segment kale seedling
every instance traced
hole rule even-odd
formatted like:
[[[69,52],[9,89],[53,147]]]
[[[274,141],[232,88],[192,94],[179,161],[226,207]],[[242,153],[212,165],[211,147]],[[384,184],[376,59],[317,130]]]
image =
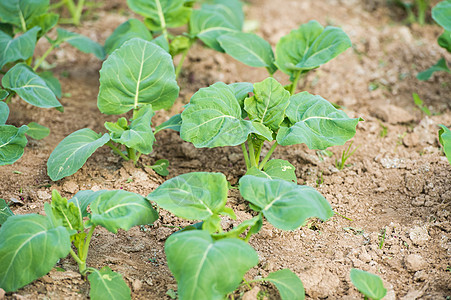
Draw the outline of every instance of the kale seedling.
[[[351,281],[356,288],[363,294],[365,299],[370,299],[379,300],[386,296],[387,290],[384,288],[383,283],[380,277],[376,275],[362,270],[356,269],[351,269],[350,274]]]
[[[350,118],[343,112],[337,109],[322,97],[304,92],[292,95],[278,82],[272,78],[268,78],[263,81],[253,85],[249,83],[236,83],[228,85],[220,82],[214,84],[207,88],[203,88],[194,94],[181,116],[175,116],[160,126],[157,130],[168,128],[177,130],[180,125],[181,138],[194,144],[195,147],[217,147],[241,145],[247,169],[247,174],[296,181],[295,168],[289,162],[279,159],[269,160],[278,145],[286,146],[304,143],[311,149],[322,150],[334,145],[342,145],[355,135],[357,123],[362,120],[358,118]],[[266,155],[261,159],[263,143],[274,141]],[[253,96],[248,96],[253,91]]]
[[[238,60],[250,66],[257,67],[265,67],[270,75],[274,74],[278,69],[290,76],[291,86],[287,87],[293,95],[296,90],[298,81],[310,71],[329,61],[350,47],[351,43],[350,39],[342,29],[330,26],[324,28],[316,21],[309,21],[280,39],[276,46],[276,51],[275,56],[269,43],[257,35],[252,33],[234,32],[228,32],[222,35],[218,39],[219,43],[226,53]]]
[[[55,181],[75,173],[97,149],[105,145],[109,146],[114,152],[126,160],[131,160],[136,164],[141,154],[151,154],[155,139],[151,124],[151,120],[155,110],[171,108],[178,95],[179,88],[175,79],[174,69],[170,55],[160,47],[150,42],[137,38],[133,38],[127,42],[119,49],[112,53],[104,63],[100,72],[100,87],[97,104],[100,111],[106,114],[117,115],[133,111],[133,116],[129,121],[124,117],[119,118],[116,122],[106,122],[105,126],[109,133],[99,134],[88,128],[81,129],[64,138],[51,154],[47,163],[48,176]],[[124,146],[125,152],[120,148]]]
[[[45,203],[46,216],[31,214],[10,216],[0,228],[0,287],[7,292],[15,291],[46,274],[52,269],[59,260],[70,254],[77,263],[81,274],[87,277],[91,285],[90,294],[91,299],[131,299],[130,290],[120,274],[112,271],[108,266],[98,270],[86,265],[90,242],[96,227],[101,226],[113,233],[117,233],[118,229],[128,230],[134,226],[151,224],[158,218],[158,214],[142,196],[121,190],[113,191],[82,191],[78,193],[70,200],[61,197],[58,192],[53,190],[51,204]]]
[[[229,231],[223,231],[220,215],[236,219],[234,211],[226,205],[229,185],[224,175],[220,173],[208,173],[198,172],[180,175],[167,181],[148,195],[147,199],[177,216],[189,220],[199,220],[203,222],[188,227],[170,236],[164,245],[169,267],[178,283],[178,291],[179,299],[221,299],[238,288],[246,272],[258,263],[258,254],[248,243],[252,235],[258,233],[263,223],[263,217],[274,226],[283,230],[294,230],[305,224],[307,219],[315,217],[325,220],[334,215],[328,201],[311,187],[298,185],[284,180],[263,178],[249,175],[241,178],[239,184],[240,193],[258,215],[241,223]],[[301,280],[290,270],[284,269],[269,274],[267,277],[252,281],[263,281],[273,283],[279,291],[282,299],[304,299],[304,290]]]
[[[432,10],[432,17],[438,24],[444,28],[444,32],[443,32],[438,39],[438,45],[450,52],[451,54],[451,0],[446,0],[437,4]],[[451,74],[451,71],[448,66],[447,62],[445,58],[441,58],[437,63],[428,69],[424,71],[417,74],[417,79],[422,80],[427,80],[431,77],[434,72],[439,71],[444,71]]]
[[[149,1],[137,0],[127,0],[127,3],[131,10],[140,15],[145,17],[144,23],[136,19],[130,19],[119,26],[105,42],[105,50],[110,53],[119,47],[122,43],[131,38],[138,37],[156,43],[167,51],[174,57],[180,54],[182,55],[176,69],[176,77],[178,77],[185,59],[189,50],[198,38],[208,47],[221,52],[225,52],[219,44],[218,39],[222,34],[229,32],[241,32],[244,20],[241,1],[237,0],[215,0],[211,3],[203,4],[200,9],[192,9],[194,1],[186,0],[153,0]],[[167,29],[183,26],[188,26],[188,32],[178,35],[171,34]]]

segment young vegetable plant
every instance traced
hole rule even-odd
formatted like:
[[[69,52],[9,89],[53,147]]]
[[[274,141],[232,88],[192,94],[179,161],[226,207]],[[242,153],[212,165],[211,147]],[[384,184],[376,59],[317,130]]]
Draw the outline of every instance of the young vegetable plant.
[[[189,50],[198,38],[208,47],[221,52],[225,52],[219,44],[218,39],[222,34],[229,32],[238,32],[242,30],[244,19],[241,2],[238,0],[215,0],[210,4],[203,4],[200,9],[194,10],[192,8],[194,1],[188,0],[153,0],[149,1],[137,0],[127,0],[127,3],[131,10],[145,18],[144,23],[136,19],[130,19],[119,26],[105,42],[105,50],[110,53],[119,47],[122,43],[131,38],[136,37],[155,42],[167,51],[174,57],[181,54],[181,58],[176,69],[176,76],[178,77],[185,59]],[[187,25],[189,31],[179,35],[173,35],[167,29],[178,27]]]
[[[64,19],[60,19],[59,22],[60,23],[72,24],[76,26],[79,26],[84,8],[87,1],[83,0],[73,1],[75,0],[60,0],[60,1],[52,4],[50,8],[52,10],[58,9],[61,7],[66,7],[70,15],[70,18]]]
[[[284,180],[263,178],[249,175],[240,178],[239,189],[244,199],[249,201],[251,209],[257,211],[258,215],[241,223],[229,231],[224,231],[221,226],[221,216],[237,219],[234,211],[226,205],[229,185],[224,175],[220,173],[211,173],[197,172],[180,175],[167,181],[147,196],[147,199],[177,216],[189,220],[198,220],[202,222],[185,228],[169,237],[165,244],[165,251],[170,269],[177,281],[179,299],[223,299],[238,288],[246,272],[258,264],[258,254],[248,243],[252,235],[258,233],[262,226],[263,217],[275,227],[284,230],[294,230],[305,224],[307,219],[317,217],[323,220],[328,219],[334,214],[327,200],[311,187],[298,185]],[[257,279],[250,282],[269,282],[274,284],[279,291],[282,299],[304,299],[305,295],[301,280],[290,270],[284,269],[269,274],[266,278]]]
[[[222,35],[218,39],[219,43],[226,53],[245,64],[255,67],[265,67],[271,77],[278,69],[290,76],[291,86],[287,87],[293,95],[296,90],[299,80],[303,77],[311,70],[317,68],[337,56],[351,46],[351,42],[349,38],[343,30],[339,28],[330,26],[324,28],[316,21],[309,21],[280,39],[276,46],[276,51],[275,56],[269,43],[257,35],[252,33],[236,32],[228,32]]]
[[[356,288],[363,294],[365,299],[370,299],[379,300],[386,296],[387,290],[383,287],[383,282],[380,277],[376,275],[362,270],[356,269],[351,269],[350,274],[351,281]]]
[[[49,1],[45,0],[32,1],[28,0],[17,0],[0,2],[0,73],[4,75],[1,81],[0,88],[0,165],[11,164],[22,156],[23,150],[27,143],[25,132],[34,139],[41,139],[48,135],[49,129],[33,122],[18,128],[5,124],[9,114],[9,109],[7,105],[15,95],[32,105],[43,108],[55,108],[62,110],[61,104],[58,100],[61,96],[61,87],[59,81],[48,71],[38,72],[39,68],[51,51],[62,43],[67,42],[82,51],[95,54],[98,58],[103,59],[104,53],[102,46],[81,35],[57,28],[58,36],[54,41],[45,35],[56,25],[59,15],[48,13]],[[39,58],[33,58],[36,43],[44,35],[51,44],[50,48]]]
[[[296,182],[295,167],[287,161],[278,159],[269,160],[278,145],[286,146],[304,143],[311,149],[321,150],[336,145],[342,145],[356,134],[356,124],[363,119],[357,118],[350,118],[342,111],[338,110],[326,100],[319,96],[303,92],[292,95],[278,82],[270,77],[259,83],[236,83],[228,85],[221,82],[216,83],[195,93],[180,116],[175,116],[160,126],[157,130],[168,128],[178,130],[176,122],[181,122],[180,129],[181,138],[192,143],[198,148],[205,147],[211,148],[216,147],[241,145],[247,169],[247,174],[266,177],[283,179]],[[261,160],[261,155],[264,142],[274,141],[270,149]],[[254,96],[247,97],[252,91]]]
[[[171,108],[178,95],[179,88],[175,79],[174,69],[170,55],[160,47],[150,42],[137,38],[133,38],[127,42],[119,49],[113,52],[103,64],[100,74],[100,87],[97,104],[100,112],[111,115],[118,115],[133,111],[132,119],[128,120],[124,117],[119,118],[116,122],[106,122],[105,126],[109,133],[102,134],[97,133],[88,128],[81,129],[64,138],[51,154],[47,163],[47,171],[50,178],[55,181],[75,173],[97,149],[105,145],[109,146],[114,152],[126,160],[131,160],[136,164],[141,154],[151,154],[155,139],[151,124],[151,120],[155,110]],[[125,153],[120,147],[125,147]]]
[[[412,0],[408,1],[398,0],[394,0],[395,4],[401,7],[406,11],[408,15],[406,19],[407,23],[414,23],[416,22],[420,24],[420,25],[424,25],[426,22],[426,15],[427,11],[429,8],[430,0]]]
[[[451,0],[446,0],[437,4],[432,10],[432,17],[438,24],[444,28],[444,32],[440,36],[437,41],[440,46],[445,49],[451,54]],[[441,71],[451,73],[445,58],[441,58],[437,63],[426,70],[417,74],[417,79],[422,80],[427,80],[431,77],[434,72]]]
[[[439,131],[439,141],[442,146],[443,146],[443,150],[450,164],[451,164],[451,130],[449,130],[446,126],[442,125],[440,125],[441,129]]]
[[[54,190],[51,204],[45,203],[46,216],[34,214],[9,216],[0,228],[0,287],[7,292],[15,291],[48,273],[59,260],[70,254],[77,263],[81,274],[87,277],[91,285],[90,294],[90,299],[131,299],[130,290],[120,274],[114,272],[108,267],[103,267],[100,271],[86,265],[90,241],[97,226],[101,226],[113,233],[117,233],[118,229],[128,230],[134,226],[151,224],[158,218],[158,214],[142,196],[121,190],[113,191],[82,191],[78,193],[69,201]]]

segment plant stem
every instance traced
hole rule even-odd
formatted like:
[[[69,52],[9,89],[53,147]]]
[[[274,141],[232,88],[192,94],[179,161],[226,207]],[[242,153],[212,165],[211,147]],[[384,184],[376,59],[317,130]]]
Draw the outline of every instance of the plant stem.
[[[177,80],[181,71],[184,61],[191,47],[191,42],[189,46],[189,47],[184,50],[182,54],[182,56],[177,66],[175,71],[176,79]]]
[[[70,253],[71,255],[77,263],[79,266],[79,267],[85,263],[81,260],[80,259],[75,252],[71,249],[70,248]]]
[[[64,5],[65,4],[65,0],[61,0],[61,1],[56,3],[49,6],[49,10],[53,10],[58,8]]]
[[[249,157],[244,141],[241,145],[242,149],[245,162],[246,166],[247,171],[250,167]]]
[[[82,253],[79,253],[81,256],[82,265],[79,264],[79,269],[82,274],[85,272],[86,268],[86,261],[87,259],[90,242],[94,231],[96,227],[97,226],[92,226],[89,231],[84,243]]]
[[[85,0],[79,0],[77,4],[77,6],[75,10],[75,14],[72,16],[73,22],[77,27],[80,23],[81,16],[84,5]]]
[[[134,165],[136,165],[137,159],[136,154],[136,150],[132,148],[126,147],[129,159],[131,159],[133,161]]]
[[[290,92],[291,96],[292,95],[295,93],[298,83],[299,80],[302,72],[300,69],[296,74],[294,80],[293,80]]]
[[[113,151],[115,153],[120,156],[125,160],[127,161],[131,159],[130,158],[124,155],[121,150],[114,145],[111,141],[107,142],[106,145],[110,147]]]
[[[36,71],[48,55],[52,52],[55,47],[56,46],[52,44],[50,48],[48,49],[47,50],[39,59],[36,63],[34,67],[33,66],[33,71]]]
[[[260,160],[261,152],[263,144],[262,142],[258,147],[257,150],[255,157],[256,159],[256,166],[258,167]]]
[[[75,5],[73,1],[74,0],[65,0],[65,3],[69,11],[71,16],[73,17],[75,15],[76,11]]]
[[[255,158],[254,146],[253,143],[252,138],[250,135],[248,139],[248,144],[250,160],[250,166],[253,167],[257,167],[257,164]]]
[[[273,144],[268,152],[264,158],[259,166],[259,170],[263,169],[263,168],[266,164],[272,154],[275,150],[278,144],[278,143],[276,140],[274,144]]]

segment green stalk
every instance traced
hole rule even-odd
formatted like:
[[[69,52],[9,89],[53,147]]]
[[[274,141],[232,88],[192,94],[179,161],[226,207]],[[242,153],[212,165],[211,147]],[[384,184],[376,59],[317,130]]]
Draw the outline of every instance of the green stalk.
[[[134,163],[135,166],[136,164],[137,159],[136,154],[136,150],[132,148],[126,147],[126,148],[128,155],[129,159],[131,159]]]
[[[70,253],[71,255],[77,263],[79,266],[79,267],[81,271],[81,267],[84,263],[85,264],[77,255],[72,249],[70,249]]]
[[[256,164],[258,167],[260,160],[261,152],[263,144],[262,142],[258,147],[255,158],[256,158]]]
[[[21,23],[22,31],[25,33],[27,30],[26,23],[23,15],[21,11],[19,11],[19,15]]]
[[[178,64],[175,71],[176,79],[177,80],[181,71],[184,61],[191,47],[191,42],[189,46],[189,47],[184,50],[182,54],[182,56],[179,63]]]
[[[278,143],[276,140],[274,144],[273,144],[268,152],[262,161],[258,168],[260,169],[258,170],[262,170],[266,164],[272,154],[275,150],[278,144]]]
[[[79,269],[81,274],[85,274],[84,273],[86,269],[86,261],[87,259],[90,242],[94,231],[96,227],[97,226],[92,226],[89,231],[84,243],[83,248],[83,252],[78,254],[80,255],[81,254],[80,261],[81,259],[82,265],[79,264]]]
[[[36,71],[42,63],[53,50],[55,47],[55,46],[53,43],[50,48],[42,55],[36,63],[34,67],[33,66],[33,71]]]
[[[245,162],[246,166],[247,171],[250,167],[249,157],[245,144],[246,143],[242,143],[241,145],[242,149]]]
[[[249,152],[250,162],[250,166],[253,167],[258,167],[255,158],[254,146],[253,143],[252,138],[253,137],[249,136],[248,141]]]
[[[73,22],[77,27],[80,23],[81,16],[84,5],[85,0],[79,0],[79,1],[75,10],[75,14],[72,16]]]
[[[123,159],[127,161],[131,159],[130,158],[124,155],[121,150],[114,145],[111,141],[109,141],[105,144],[108,146],[112,149],[114,153],[122,157]]]
[[[72,17],[73,16],[74,16],[76,12],[75,4],[74,4],[73,0],[65,0],[65,3]]]
[[[63,0],[57,3],[55,3],[49,6],[49,10],[54,10],[64,5],[65,4],[65,0]]]
[[[295,93],[302,71],[297,71],[296,75],[295,76],[294,81],[292,82],[291,91],[290,89],[290,94],[293,95]]]

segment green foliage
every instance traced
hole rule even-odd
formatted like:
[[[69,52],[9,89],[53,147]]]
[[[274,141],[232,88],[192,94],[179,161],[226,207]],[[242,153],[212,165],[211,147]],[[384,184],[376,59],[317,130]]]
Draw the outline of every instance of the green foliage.
[[[0,165],[6,165],[11,164],[18,160],[23,154],[27,141],[25,134],[29,128],[25,125],[22,125],[19,129],[11,125],[0,125]]]
[[[283,300],[301,300],[305,299],[305,293],[302,282],[297,275],[292,272],[292,271],[288,269],[285,269],[270,273],[264,280],[270,282],[274,284],[278,290],[282,299]]]
[[[46,137],[50,134],[50,132],[49,128],[34,122],[30,122],[32,123],[27,124],[28,128],[28,130],[26,133],[28,136],[36,140],[40,140]]]
[[[252,167],[247,171],[246,175],[251,175],[271,179],[280,179],[285,180],[291,182],[296,182],[297,180],[295,172],[295,168],[292,164],[287,161],[280,159],[273,159],[268,161],[265,165],[261,171],[256,167]]]
[[[432,10],[432,18],[441,26],[447,31],[451,31],[451,21],[450,17],[451,13],[451,0],[444,0],[437,4]]]
[[[80,34],[74,33],[61,28],[57,28],[57,32],[58,36],[54,43],[59,44],[63,42],[67,42],[68,43],[79,50],[85,53],[91,53],[95,55],[98,59],[103,60],[105,57],[105,51],[103,47],[99,44],[93,41],[87,37]]]
[[[51,154],[47,162],[47,172],[50,178],[55,181],[67,176],[74,174],[77,170],[81,168],[89,157],[99,148],[104,145],[110,140],[110,136],[106,133],[103,135],[97,133],[88,128],[84,128],[77,131],[64,138],[57,146]]]
[[[52,153],[47,163],[48,174],[52,180],[57,180],[75,173],[98,148],[106,144],[117,154],[126,160],[131,160],[136,164],[141,154],[151,154],[155,138],[151,126],[151,119],[154,114],[154,109],[170,108],[178,96],[179,88],[175,79],[174,69],[170,55],[153,43],[138,38],[134,38],[122,45],[120,49],[113,52],[104,63],[100,72],[100,87],[97,104],[100,111],[107,114],[121,114],[133,110],[133,116],[129,121],[124,117],[119,118],[116,122],[106,122],[105,127],[110,132],[101,135],[87,128],[76,131],[61,141]],[[125,148],[125,154],[120,148],[123,144]]]
[[[162,176],[167,176],[169,175],[169,171],[167,169],[169,165],[169,161],[166,159],[160,159],[155,162],[154,165],[149,166],[145,166],[152,169],[158,174]]]
[[[442,128],[439,131],[439,141],[442,146],[443,146],[443,150],[450,164],[451,164],[451,130],[449,130],[446,126],[442,125],[438,125]]]
[[[136,19],[129,19],[116,28],[114,31],[107,39],[104,46],[106,53],[111,54],[115,50],[119,48],[126,42],[134,38],[140,38],[144,40],[149,41],[153,39],[152,36],[146,26],[140,21]]]
[[[37,35],[41,28],[36,26],[22,35],[14,38],[0,30],[0,69],[4,67],[5,64],[19,60],[25,60],[31,57],[34,52],[37,39]]]
[[[354,154],[359,147],[360,146],[358,146],[352,150],[351,149],[353,142],[354,141],[351,141],[348,147],[344,150],[342,151],[342,155],[340,159],[335,161],[335,165],[338,170],[343,170],[346,165],[346,161]]]
[[[377,300],[382,299],[386,295],[387,291],[384,287],[382,281],[379,276],[373,274],[362,270],[356,269],[351,269],[350,275],[351,281],[356,288],[363,294],[367,297]]]
[[[49,4],[49,0],[9,0],[0,2],[0,18],[2,22],[9,23],[19,28],[24,32],[29,29],[30,24],[32,24],[34,18],[41,15],[46,13],[48,9]]]
[[[235,290],[240,283],[244,275],[247,271],[258,263],[258,256],[255,250],[242,240],[235,238],[228,238],[215,241],[208,232],[201,230],[192,230],[171,235],[167,240],[165,244],[165,251],[170,269],[178,283],[178,291],[179,299],[224,299],[224,296]]]
[[[417,79],[424,81],[424,80],[428,80],[433,74],[434,73],[438,71],[443,71],[449,73],[451,73],[451,71],[448,66],[446,61],[444,58],[440,58],[438,62],[434,65],[432,66],[428,69],[424,71],[417,74]]]
[[[111,271],[108,267],[98,270],[86,266],[90,241],[97,225],[103,226],[108,230],[114,233],[120,228],[127,230],[136,225],[144,225],[153,223],[158,217],[157,213],[143,197],[136,194],[120,190],[114,191],[82,191],[78,193],[69,201],[54,190],[52,194],[52,203],[44,205],[47,217],[33,214],[10,216],[0,228],[0,287],[8,292],[16,290],[49,272],[60,259],[65,257],[70,253],[78,264],[82,275],[91,274],[87,277],[91,284],[90,299],[104,299],[107,294],[109,299],[130,299],[130,290],[120,274]],[[91,205],[90,214],[86,209]],[[85,223],[84,217],[89,218]],[[88,234],[84,230],[89,230]]]
[[[420,97],[415,93],[412,94],[414,101],[415,105],[425,114],[429,116],[431,116],[431,113],[429,109],[424,103]]]
[[[5,222],[9,217],[14,215],[8,205],[5,201],[4,199],[0,199],[0,226],[4,224]]]

